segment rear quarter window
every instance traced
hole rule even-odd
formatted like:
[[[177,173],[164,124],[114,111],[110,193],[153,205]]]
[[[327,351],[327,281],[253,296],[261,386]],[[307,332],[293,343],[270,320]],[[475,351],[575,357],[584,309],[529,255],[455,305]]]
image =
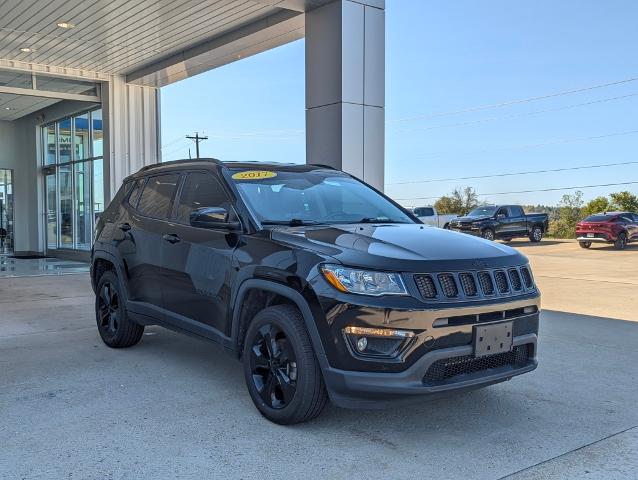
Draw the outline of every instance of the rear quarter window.
[[[180,176],[179,174],[166,174],[149,177],[143,189],[136,209],[142,214],[149,217],[157,219],[168,219],[171,211],[175,194]]]

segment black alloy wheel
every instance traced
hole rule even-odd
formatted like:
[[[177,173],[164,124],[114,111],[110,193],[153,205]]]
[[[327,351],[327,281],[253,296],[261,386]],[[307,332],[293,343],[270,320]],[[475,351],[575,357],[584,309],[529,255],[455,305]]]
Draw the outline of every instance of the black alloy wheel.
[[[250,366],[254,385],[264,403],[272,409],[281,409],[291,403],[296,391],[297,369],[296,357],[290,341],[284,332],[278,326],[268,323],[261,326],[253,340],[250,352]]]
[[[95,308],[97,325],[99,333],[104,343],[110,347],[117,348],[129,347],[139,342],[144,332],[144,326],[137,324],[129,318],[118,277],[113,271],[107,271],[100,278],[97,283]]]
[[[487,240],[494,241],[495,237],[495,234],[493,230],[489,228],[486,229],[482,231],[482,238],[486,239]]]
[[[246,384],[253,403],[262,415],[269,420],[282,425],[294,424],[311,420],[320,414],[328,400],[328,396],[319,364],[315,355],[303,316],[295,306],[287,304],[266,307],[258,313],[249,325],[244,339],[242,360]]]
[[[591,241],[580,241],[579,244],[581,248],[587,249],[591,247],[592,243]]]

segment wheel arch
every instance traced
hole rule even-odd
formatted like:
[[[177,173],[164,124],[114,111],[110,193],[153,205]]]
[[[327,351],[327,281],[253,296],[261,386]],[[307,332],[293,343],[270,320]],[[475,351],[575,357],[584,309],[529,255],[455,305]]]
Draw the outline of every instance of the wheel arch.
[[[305,325],[310,337],[318,361],[322,369],[328,366],[326,356],[313,313],[308,302],[301,293],[288,286],[262,279],[248,279],[243,282],[239,288],[233,305],[231,336],[231,340],[236,349],[236,356],[241,356],[243,338],[248,326],[256,314],[262,309],[272,305],[289,304],[296,306],[302,315]],[[256,297],[265,293],[271,295],[271,299],[264,302],[260,301],[254,302]]]

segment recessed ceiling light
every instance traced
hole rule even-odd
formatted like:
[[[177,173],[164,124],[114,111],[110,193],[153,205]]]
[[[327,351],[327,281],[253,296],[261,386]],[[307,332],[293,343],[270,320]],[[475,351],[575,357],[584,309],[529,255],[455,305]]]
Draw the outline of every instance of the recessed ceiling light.
[[[64,29],[71,29],[75,27],[75,25],[71,23],[67,22],[60,22],[56,24],[58,25],[57,26]]]
[[[35,52],[35,49],[34,49],[27,47],[22,47],[24,48],[20,48],[20,51],[24,53],[30,53]]]

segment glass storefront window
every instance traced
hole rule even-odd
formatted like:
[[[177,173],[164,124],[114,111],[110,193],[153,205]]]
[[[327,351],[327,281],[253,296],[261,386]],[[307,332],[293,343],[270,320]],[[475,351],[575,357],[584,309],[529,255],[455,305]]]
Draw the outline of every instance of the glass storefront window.
[[[59,184],[59,208],[60,236],[59,243],[62,248],[73,248],[73,178],[71,165],[59,166],[58,174]]]
[[[75,206],[74,210],[75,216],[74,222],[75,228],[75,243],[77,249],[88,250],[91,248],[91,234],[92,230],[91,207],[92,203],[91,198],[91,177],[90,172],[91,162],[74,163],[74,190]]]
[[[49,249],[60,248],[86,250],[91,248],[93,229],[100,213],[105,209],[103,163],[103,137],[102,110],[98,109],[68,118],[62,119],[53,124],[43,127],[43,156],[42,160],[46,203],[46,215],[45,226],[47,234],[47,245]]]
[[[57,206],[56,177],[55,173],[45,174],[45,187],[46,209],[46,220],[47,242],[48,248],[53,249],[57,247]]]
[[[67,163],[72,160],[71,151],[72,153],[71,138],[71,119],[64,119],[58,123],[58,139],[59,159],[59,163]]]
[[[44,145],[45,149],[44,156],[44,165],[51,165],[56,163],[56,144],[55,125],[50,125],[44,129]]]
[[[103,156],[103,132],[102,109],[91,112],[92,126],[92,137],[93,157],[99,157]]]
[[[73,143],[74,145],[74,160],[83,160],[89,158],[90,154],[89,149],[89,116],[88,113],[83,115],[78,116],[73,119],[74,127]]]

